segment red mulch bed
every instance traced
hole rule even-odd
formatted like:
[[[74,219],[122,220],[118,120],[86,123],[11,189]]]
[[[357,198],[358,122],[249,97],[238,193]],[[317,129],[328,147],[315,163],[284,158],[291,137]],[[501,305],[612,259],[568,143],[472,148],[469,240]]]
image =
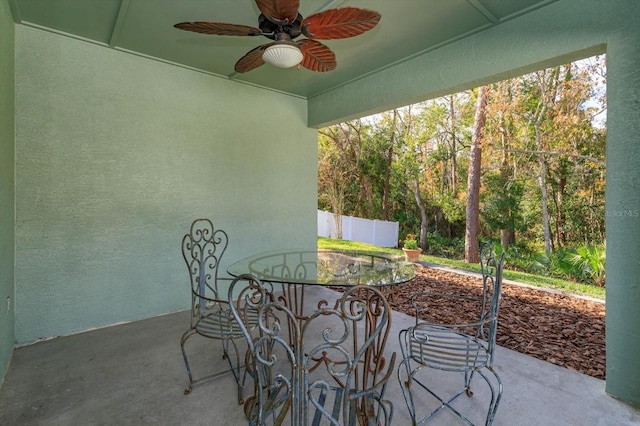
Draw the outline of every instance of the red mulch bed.
[[[566,295],[503,283],[503,297],[500,307],[497,341],[499,345],[600,379],[605,379],[605,304]],[[397,291],[390,300],[393,309],[404,312],[411,315],[415,314],[409,300],[411,294],[421,291],[432,291],[461,294],[481,290],[482,279],[437,269],[416,265],[416,277],[410,282],[397,287]],[[464,318],[464,304],[454,304],[439,308],[438,316],[441,321],[456,322],[455,318]]]

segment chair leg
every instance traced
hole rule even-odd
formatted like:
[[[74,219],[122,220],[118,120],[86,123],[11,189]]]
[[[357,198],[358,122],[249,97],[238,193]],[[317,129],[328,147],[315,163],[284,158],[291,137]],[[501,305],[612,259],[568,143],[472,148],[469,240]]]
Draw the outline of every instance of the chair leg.
[[[490,426],[493,423],[498,406],[500,402],[503,389],[503,385],[499,376],[492,367],[485,368],[492,373],[496,381],[495,385],[491,383],[490,378],[486,375],[479,369],[478,374],[482,376],[487,383],[491,391],[491,400],[485,423],[486,426]]]
[[[441,402],[441,406],[435,410],[419,423],[421,424],[434,415],[442,409],[447,408],[468,424],[471,425],[473,424],[469,419],[450,404],[465,392],[473,394],[470,388],[471,381],[473,377],[474,373],[476,373],[485,380],[490,391],[490,401],[485,422],[485,426],[492,426],[502,393],[502,383],[496,372],[491,367],[485,368],[490,371],[496,379],[494,384],[490,377],[483,372],[484,369],[471,370],[466,377],[465,381],[467,386],[446,401],[441,398],[425,386],[419,382],[423,388],[429,392],[434,397]]]
[[[471,384],[475,370],[470,370],[472,371],[465,371],[465,390],[466,394],[469,398],[473,396],[473,391],[471,388]]]
[[[196,331],[192,329],[188,329],[182,336],[181,341],[181,349],[183,357],[187,371],[189,379],[189,383],[188,387],[184,389],[184,394],[187,395],[191,393],[194,382],[193,377],[188,360],[185,349],[185,344],[189,337],[191,337]]]
[[[202,381],[212,379],[231,372],[233,375],[238,387],[237,392],[239,405],[244,404],[243,392],[244,384],[246,380],[246,370],[240,362],[240,356],[237,345],[233,339],[222,339],[221,343],[223,350],[223,354],[222,358],[227,360],[229,365],[229,370],[218,372],[198,379],[194,379],[185,349],[185,343],[190,337],[196,333],[194,329],[188,329],[183,335],[181,339],[181,349],[187,372],[189,379],[188,387],[184,391],[185,396],[191,393],[194,385]],[[235,357],[235,366],[232,358],[229,353],[229,343],[231,343]]]
[[[466,392],[468,395],[473,393],[470,388],[471,382],[475,371],[469,371],[464,375],[465,381],[465,386],[459,391],[445,400],[428,388],[416,375],[422,370],[424,366],[419,366],[411,367],[411,358],[405,358],[400,364],[398,370],[398,378],[407,407],[412,420],[412,426],[421,425],[426,423],[444,408],[448,409],[469,425],[473,424],[470,420],[459,411],[451,405],[457,398]],[[499,377],[493,369],[487,368],[495,376],[497,383],[497,387],[488,376],[484,374],[482,370],[477,370],[477,373],[486,381],[491,393],[491,398],[489,407],[486,418],[485,426],[490,426],[493,422],[502,393],[502,384]],[[413,394],[416,390],[420,388],[428,393],[440,403],[439,407],[419,419]]]
[[[417,426],[417,418],[415,404],[413,399],[412,386],[412,374],[410,370],[411,358],[404,358],[399,364],[397,372],[399,382],[402,393],[410,415],[412,422],[412,426]],[[403,370],[406,374],[406,378],[402,375]]]
[[[399,363],[397,373],[399,384],[412,421],[412,426],[417,426],[416,415],[416,411],[411,388],[412,383],[411,359],[406,352],[409,331],[405,329],[400,331],[399,335],[399,339],[402,357],[402,361]],[[403,376],[402,371],[406,372],[406,380]]]
[[[243,391],[247,373],[246,368],[244,368],[240,360],[240,353],[234,339],[223,339],[224,355],[228,361],[231,370],[237,385],[238,404],[243,406],[244,402]],[[231,343],[235,357],[235,367],[229,352],[229,343]]]

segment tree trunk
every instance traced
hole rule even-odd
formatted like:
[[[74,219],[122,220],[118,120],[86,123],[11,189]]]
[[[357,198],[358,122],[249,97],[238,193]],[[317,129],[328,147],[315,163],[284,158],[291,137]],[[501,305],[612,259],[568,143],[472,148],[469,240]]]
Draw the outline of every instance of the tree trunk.
[[[515,230],[511,229],[501,229],[500,231],[500,235],[501,245],[503,250],[506,251],[511,244],[515,244],[516,240]]]
[[[551,71],[549,78],[545,77],[546,72],[544,71],[537,73],[541,77],[540,84],[540,88],[541,98],[537,113],[535,117],[534,125],[536,142],[536,149],[540,152],[544,151],[544,147],[542,135],[541,124],[546,115],[547,107],[552,103],[558,88],[558,84],[559,66]],[[543,154],[538,154],[539,169],[539,182],[541,193],[541,203],[543,226],[543,230],[545,245],[545,253],[547,257],[551,254],[552,248],[550,221],[548,206],[548,195],[546,179],[548,171],[546,163]]]
[[[450,114],[451,136],[451,190],[455,198],[457,183],[457,169],[456,152],[457,146],[456,141],[455,122],[454,95],[450,95]]]
[[[419,243],[420,248],[426,251],[427,249],[426,244],[428,224],[428,220],[426,207],[424,201],[421,196],[419,189],[419,183],[417,179],[413,181],[413,191],[416,202],[420,212],[421,220],[420,232]]]
[[[343,186],[338,182],[334,182],[332,186],[331,197],[331,203],[333,210],[333,215],[335,227],[335,233],[334,238],[339,239],[343,239],[342,226],[342,217],[344,210],[344,195]]]
[[[551,252],[551,242],[550,221],[548,209],[548,195],[546,181],[547,170],[546,163],[542,155],[538,155],[540,169],[539,182],[541,193],[541,204],[543,224],[543,229],[545,245],[545,253],[548,257]],[[535,126],[536,134],[536,142],[538,150],[542,150],[542,137],[539,124],[537,122]]]
[[[486,107],[488,95],[488,88],[485,86],[478,88],[478,94],[471,145],[471,149],[468,176],[468,188],[466,212],[465,247],[465,261],[468,263],[477,263],[479,260],[479,246],[478,242],[479,228],[479,203],[480,183],[481,161],[481,141],[484,131],[486,116]]]
[[[502,149],[503,147],[500,171],[501,181],[506,182],[513,178],[513,172],[510,166],[509,145],[510,147],[511,134],[507,129],[507,124],[502,116],[501,125],[501,129]],[[515,230],[512,224],[514,220],[510,220],[508,225],[504,229],[500,229],[500,239],[502,248],[505,252],[511,244],[515,244],[516,238]]]
[[[392,164],[393,156],[393,148],[395,144],[396,127],[398,111],[395,109],[393,110],[392,133],[390,138],[390,142],[389,148],[387,153],[384,186],[383,190],[382,211],[382,220],[388,220],[389,205],[390,191],[390,181]]]
[[[565,226],[565,220],[564,203],[567,181],[566,173],[563,167],[561,170],[562,174],[559,180],[558,185],[558,191],[556,201],[556,207],[557,212],[556,215],[556,234],[557,246],[558,248],[566,246],[566,235],[564,230]]]
[[[342,220],[342,214],[334,211],[333,215],[335,227],[335,238],[338,239],[343,239]]]

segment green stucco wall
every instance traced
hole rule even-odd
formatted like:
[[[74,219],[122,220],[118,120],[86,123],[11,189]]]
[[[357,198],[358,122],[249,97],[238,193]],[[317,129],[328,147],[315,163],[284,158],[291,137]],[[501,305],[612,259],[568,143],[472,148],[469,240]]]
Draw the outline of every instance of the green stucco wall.
[[[306,127],[306,101],[27,27],[16,26],[16,337],[18,344],[184,309],[189,306],[189,284],[180,249],[182,237],[195,217],[208,217],[230,234],[230,245],[222,265],[265,249],[316,246],[316,205],[317,131]]]
[[[628,22],[620,22],[617,31],[611,35],[607,48],[607,164],[606,189],[607,279],[606,343],[607,347],[607,391],[617,397],[640,406],[640,71],[640,14],[636,14],[637,20],[634,25]]]
[[[607,368],[606,391],[615,397],[640,406],[640,277],[640,142],[640,2],[636,0],[560,0],[544,8],[374,74],[308,100],[309,126],[318,127],[463,90],[550,66],[561,64],[602,52],[607,51],[608,81],[607,188],[606,194],[607,258],[607,316],[606,320]]]
[[[0,2],[0,384],[4,376],[13,350],[15,340],[14,333],[14,233],[14,86],[14,26],[7,2]]]

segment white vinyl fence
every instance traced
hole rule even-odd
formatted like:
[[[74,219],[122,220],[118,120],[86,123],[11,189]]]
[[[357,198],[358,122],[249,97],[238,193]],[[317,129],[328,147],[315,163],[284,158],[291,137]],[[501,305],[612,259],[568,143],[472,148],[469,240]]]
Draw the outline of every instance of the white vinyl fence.
[[[341,216],[342,220],[342,239],[367,243],[377,245],[383,247],[398,247],[399,222],[365,219],[348,216]],[[333,238],[337,238],[336,231],[336,227],[333,213],[318,210],[318,236]]]

